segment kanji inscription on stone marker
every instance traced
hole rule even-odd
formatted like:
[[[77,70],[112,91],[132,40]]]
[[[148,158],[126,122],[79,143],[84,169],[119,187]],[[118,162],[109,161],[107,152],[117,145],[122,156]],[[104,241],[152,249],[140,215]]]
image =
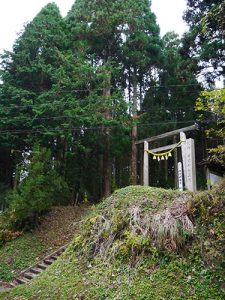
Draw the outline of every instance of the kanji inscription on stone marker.
[[[196,191],[196,172],[195,155],[195,151],[194,140],[192,139],[187,139],[186,144],[186,181],[187,179],[186,185],[185,183],[187,189],[191,191]]]
[[[178,186],[180,191],[183,191],[183,171],[182,164],[180,161],[178,164]]]

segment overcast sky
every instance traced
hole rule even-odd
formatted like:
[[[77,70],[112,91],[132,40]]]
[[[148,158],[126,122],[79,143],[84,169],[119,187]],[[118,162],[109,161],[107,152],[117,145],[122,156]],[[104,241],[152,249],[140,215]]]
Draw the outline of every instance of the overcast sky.
[[[11,50],[13,44],[15,40],[17,35],[22,29],[24,24],[32,20],[41,9],[44,6],[48,3],[53,1],[43,0],[1,0],[0,9],[0,54],[4,50],[2,49]],[[167,31],[171,31],[173,30],[179,34],[182,34],[185,30],[185,25],[182,19],[182,15],[185,8],[186,2],[185,0],[152,0],[152,9],[157,17],[157,21],[160,26],[161,30],[161,35],[165,34]],[[55,0],[60,9],[63,16],[65,16],[67,12],[71,7],[75,0]]]

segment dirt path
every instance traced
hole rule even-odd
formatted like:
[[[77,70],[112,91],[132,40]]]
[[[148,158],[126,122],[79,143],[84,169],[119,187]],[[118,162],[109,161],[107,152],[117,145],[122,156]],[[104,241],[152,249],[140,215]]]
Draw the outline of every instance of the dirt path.
[[[89,210],[89,207],[85,205],[79,206],[74,207],[70,206],[66,207],[55,207],[47,214],[40,219],[40,225],[34,230],[34,234],[47,246],[48,251],[56,249],[68,243],[72,239],[79,227],[80,222],[85,216]]]
[[[28,268],[44,258],[56,250],[70,242],[79,230],[80,223],[91,208],[86,205],[83,205],[78,207],[66,206],[68,207],[55,207],[51,209],[51,211],[44,215],[39,220],[39,225],[30,233],[28,232],[14,240],[10,241],[1,247],[0,248],[0,283],[1,289],[7,288],[7,282],[12,280],[18,276],[22,271]]]

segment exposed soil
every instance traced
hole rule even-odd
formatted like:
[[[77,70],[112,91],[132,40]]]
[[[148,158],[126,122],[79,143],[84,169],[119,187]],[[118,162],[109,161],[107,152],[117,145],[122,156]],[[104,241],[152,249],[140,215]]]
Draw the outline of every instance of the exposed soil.
[[[46,214],[40,217],[38,226],[31,232],[26,232],[21,236],[8,242],[1,247],[0,248],[0,292],[9,287],[8,282],[15,278],[20,272],[36,263],[59,248],[69,243],[79,230],[80,223],[91,208],[87,205],[82,205],[80,206],[54,207]]]
[[[50,212],[40,218],[40,225],[33,231],[34,235],[37,236],[46,247],[48,252],[56,249],[70,242],[73,237],[78,229],[79,229],[79,225],[82,220],[89,210],[89,206],[86,205],[78,206],[72,207],[74,206],[60,207],[53,207]]]

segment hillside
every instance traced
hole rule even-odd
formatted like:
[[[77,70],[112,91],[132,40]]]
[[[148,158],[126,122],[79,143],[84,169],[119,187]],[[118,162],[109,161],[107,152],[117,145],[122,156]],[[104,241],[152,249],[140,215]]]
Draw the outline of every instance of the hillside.
[[[225,299],[225,254],[225,181],[220,186],[209,192],[201,192],[194,194],[154,188],[148,188],[136,186],[119,190],[95,208],[82,224],[80,234],[76,235],[65,253],[41,275],[35,279],[27,286],[21,286],[13,290],[8,294],[1,295],[0,299],[96,299],[120,299],[124,300],[135,299]]]
[[[0,280],[5,282],[10,281],[16,277],[20,272],[38,261],[55,250],[71,241],[78,227],[78,223],[88,210],[87,206],[73,207],[68,206],[66,207],[54,207],[46,214],[40,217],[38,226],[33,231],[25,232],[19,237],[6,243],[0,247]]]

